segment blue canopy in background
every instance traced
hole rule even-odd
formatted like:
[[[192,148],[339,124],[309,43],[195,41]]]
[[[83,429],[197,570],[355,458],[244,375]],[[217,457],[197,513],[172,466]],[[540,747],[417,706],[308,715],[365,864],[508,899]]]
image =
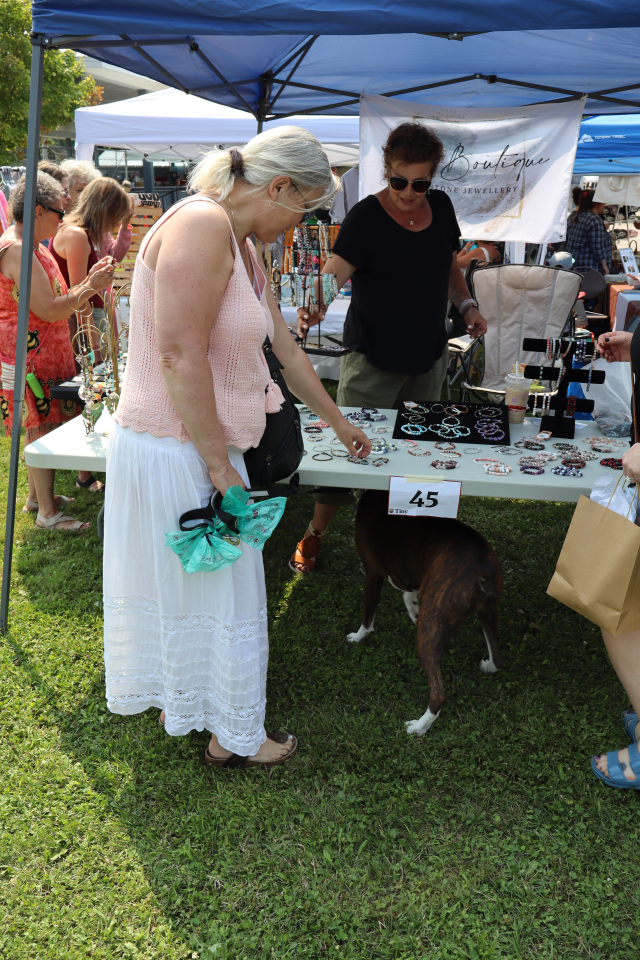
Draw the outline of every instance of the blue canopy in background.
[[[66,45],[100,59],[214,101],[248,110],[260,119],[313,111],[335,114],[356,114],[361,93],[387,95],[427,103],[480,107],[507,107],[591,94],[584,112],[598,114],[640,110],[640,7],[623,7],[604,0],[585,0],[578,11],[564,0],[493,0],[484,4],[481,0],[357,0],[280,0],[268,5],[254,0],[57,0],[33,0],[33,30]]]
[[[640,172],[640,114],[626,114],[614,116],[594,116],[583,121],[581,125],[574,169],[574,174],[612,174],[617,175]]]

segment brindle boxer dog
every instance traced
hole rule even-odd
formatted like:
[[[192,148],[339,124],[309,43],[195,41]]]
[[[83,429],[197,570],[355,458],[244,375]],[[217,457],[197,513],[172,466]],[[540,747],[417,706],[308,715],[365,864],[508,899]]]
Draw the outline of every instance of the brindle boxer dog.
[[[503,591],[503,580],[500,562],[494,550],[481,534],[457,520],[442,518],[389,516],[387,492],[368,490],[359,502],[355,530],[355,543],[365,569],[365,588],[363,621],[359,630],[346,638],[351,642],[359,642],[373,631],[374,618],[385,579],[401,591],[411,620],[417,624],[417,653],[430,687],[429,707],[420,719],[406,722],[407,733],[422,735],[433,725],[446,699],[440,669],[443,652],[458,627],[473,613],[478,617],[487,642],[489,657],[479,664],[483,673],[492,674],[502,668],[503,662],[498,649],[498,603]]]

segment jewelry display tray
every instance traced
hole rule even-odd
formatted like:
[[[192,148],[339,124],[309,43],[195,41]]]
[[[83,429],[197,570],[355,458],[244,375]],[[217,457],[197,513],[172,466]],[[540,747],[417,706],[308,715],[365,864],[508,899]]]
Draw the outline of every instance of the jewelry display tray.
[[[460,403],[458,409],[468,408],[468,412],[457,415],[443,412],[443,407],[450,411],[456,407],[455,403],[443,403],[432,401],[413,401],[426,409],[427,413],[406,409],[403,403],[397,414],[392,436],[395,439],[413,440],[420,444],[433,444],[437,441],[449,441],[456,444],[497,446],[510,444],[508,409],[505,405],[492,405],[477,403]],[[404,424],[410,423],[413,416],[422,416],[425,421],[419,425],[428,427],[441,424],[444,418],[448,424],[453,424],[455,420],[459,421],[460,426],[469,428],[470,433],[460,437],[448,436],[445,430],[441,436],[430,429],[420,434],[407,433],[401,429]],[[504,438],[498,439],[481,436],[477,429],[479,419],[474,412],[489,408],[493,411],[500,411],[500,418],[494,415],[495,422],[500,425],[500,429],[504,434]],[[434,406],[437,412],[431,412]]]

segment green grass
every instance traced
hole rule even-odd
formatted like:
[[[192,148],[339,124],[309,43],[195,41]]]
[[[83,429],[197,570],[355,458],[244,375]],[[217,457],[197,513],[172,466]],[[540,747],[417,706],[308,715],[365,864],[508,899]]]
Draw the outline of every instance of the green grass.
[[[631,960],[638,950],[639,810],[636,792],[609,790],[590,774],[589,756],[625,743],[619,716],[627,701],[606,657],[598,630],[545,594],[573,508],[569,505],[465,498],[461,518],[481,530],[497,548],[505,573],[500,645],[506,669],[495,677],[484,677],[477,668],[486,648],[476,620],[463,625],[442,665],[448,701],[433,729],[420,740],[407,737],[403,723],[424,713],[429,691],[415,654],[415,633],[398,592],[385,587],[374,634],[357,647],[344,639],[361,621],[363,577],[353,543],[354,514],[343,509],[327,537],[317,576],[295,580],[286,563],[312,509],[310,496],[290,505],[264,554],[271,617],[267,725],[295,731],[301,743],[298,759],[269,773],[207,771],[201,762],[207,734],[169,739],[156,723],[156,710],[131,718],[112,717],[105,708],[101,632],[101,547],[95,534],[77,537],[35,532],[32,517],[18,514],[10,634],[0,642],[0,956],[12,960],[234,958],[316,957],[451,960],[462,958],[577,958]],[[77,514],[84,519],[97,513],[97,498],[80,490]],[[74,494],[72,474],[59,474],[57,490]],[[6,484],[9,443],[0,440],[2,475]]]

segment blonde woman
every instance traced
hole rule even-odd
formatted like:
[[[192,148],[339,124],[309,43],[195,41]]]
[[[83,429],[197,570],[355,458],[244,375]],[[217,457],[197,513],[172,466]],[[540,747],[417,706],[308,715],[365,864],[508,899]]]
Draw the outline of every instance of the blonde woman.
[[[109,255],[102,242],[104,235],[110,236],[120,222],[130,212],[130,201],[122,187],[113,179],[100,177],[85,187],[76,206],[65,218],[51,244],[51,251],[66,283],[70,286],[78,283],[100,259]],[[99,493],[105,486],[89,471],[79,471],[75,486]],[[99,330],[104,330],[105,321],[104,302],[101,296],[96,293],[90,301],[93,307],[93,323]],[[75,316],[70,319],[69,326],[72,340],[77,329],[77,322]],[[99,344],[94,344],[97,363],[101,358]]]
[[[191,176],[191,189],[198,192],[172,207],[149,232],[136,260],[132,292],[128,366],[109,444],[105,514],[104,589],[106,696],[111,712],[132,715],[156,706],[166,733],[175,736],[206,730],[212,735],[204,756],[206,764],[230,767],[280,763],[294,755],[297,739],[264,730],[268,652],[266,597],[261,553],[242,543],[242,556],[232,566],[214,573],[185,574],[178,558],[165,544],[165,534],[177,530],[181,513],[206,504],[214,491],[249,483],[242,452],[258,445],[266,424],[266,405],[277,405],[279,392],[270,378],[261,346],[269,335],[290,390],[330,425],[352,455],[367,455],[371,445],[363,433],[344,419],[286,328],[249,237],[274,243],[282,231],[300,222],[305,212],[326,203],[339,188],[320,143],[302,128],[285,126],[253,138],[243,149],[208,153]]]
[[[85,188],[94,181],[102,177],[101,173],[91,162],[69,159],[62,162],[60,168],[68,179],[68,204],[67,209],[69,213],[76,207]],[[132,228],[130,222],[130,218],[133,212],[134,197],[130,197],[130,210],[121,221],[117,236],[115,240],[110,232],[104,232],[100,245],[103,256],[112,256],[118,263],[122,260],[130,248],[132,237]]]

